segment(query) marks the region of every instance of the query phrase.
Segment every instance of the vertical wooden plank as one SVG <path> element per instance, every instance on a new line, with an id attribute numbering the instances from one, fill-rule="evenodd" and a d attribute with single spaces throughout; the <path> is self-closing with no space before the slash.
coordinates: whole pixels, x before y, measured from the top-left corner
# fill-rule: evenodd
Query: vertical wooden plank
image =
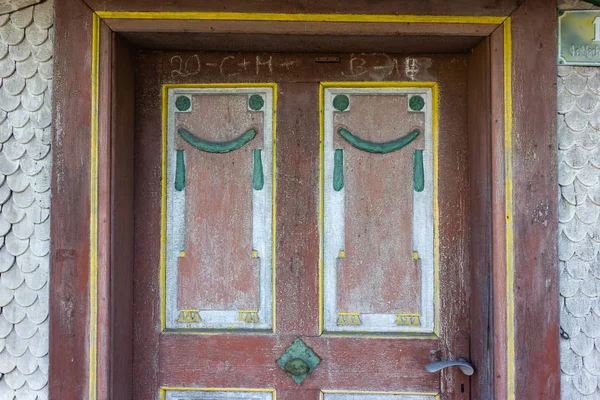
<path id="1" fill-rule="evenodd" d="M 469 202 L 468 139 L 468 103 L 467 56 L 457 56 L 452 57 L 452 62 L 441 64 L 438 69 L 436 79 L 439 83 L 439 148 L 438 164 L 439 242 L 440 338 L 440 351 L 443 359 L 453 359 L 468 356 L 470 323 L 469 307 L 471 294 L 469 263 L 469 250 L 470 242 L 468 221 L 470 210 Z M 469 379 L 456 368 L 441 371 L 441 383 L 442 399 L 470 399 Z"/>
<path id="2" fill-rule="evenodd" d="M 555 4 L 544 0 L 528 0 L 513 15 L 512 39 L 513 44 L 512 87 L 513 109 L 513 196 L 514 246 L 515 342 L 514 396 L 525 399 L 558 399 L 560 395 L 559 384 L 559 322 L 558 311 L 557 200 L 556 123 L 556 15 Z M 509 398 L 515 398 L 509 391 Z"/>
<path id="3" fill-rule="evenodd" d="M 111 137 L 111 70 L 112 32 L 104 22 L 100 22 L 98 98 L 98 245 L 97 291 L 98 295 L 97 346 L 96 377 L 97 386 L 96 391 L 98 398 L 105 398 L 109 392 L 110 382 L 109 373 L 111 344 L 110 337 L 111 323 L 110 291 L 111 281 L 110 267 L 111 249 L 110 242 L 111 222 L 110 153 Z"/>
<path id="4" fill-rule="evenodd" d="M 319 147 L 318 84 L 314 83 L 283 83 L 279 85 L 277 128 L 277 228 L 277 331 L 284 334 L 303 335 L 318 335 L 318 261 L 319 253 L 317 219 Z M 307 190 L 308 186 L 315 190 Z"/>
<path id="5" fill-rule="evenodd" d="M 91 76 L 92 11 L 81 1 L 56 0 L 55 5 L 54 74 L 54 93 L 53 116 L 54 121 L 51 232 L 52 250 L 51 255 L 52 277 L 50 284 L 50 366 L 49 394 L 51 398 L 62 399 L 86 398 L 88 391 L 88 358 L 90 234 L 89 208 L 90 168 Z"/>
<path id="6" fill-rule="evenodd" d="M 112 88 L 111 171 L 111 207 L 113 211 L 111 223 L 111 310 L 111 363 L 110 374 L 111 383 L 108 399 L 132 399 L 133 369 L 133 227 L 134 220 L 133 201 L 134 176 L 133 172 L 134 132 L 134 101 L 135 64 L 133 51 L 124 39 L 113 35 L 112 80 Z"/>
<path id="7" fill-rule="evenodd" d="M 491 388 L 493 369 L 489 330 L 491 326 L 491 254 L 492 250 L 491 241 L 491 108 L 490 61 L 490 40 L 485 38 L 469 55 L 468 66 L 469 163 L 470 175 L 470 214 L 469 219 L 471 236 L 470 255 L 471 285 L 471 337 L 470 350 L 471 362 L 476 366 L 477 373 L 472 379 L 472 398 L 485 400 L 494 398 Z"/>
<path id="8" fill-rule="evenodd" d="M 504 79 L 504 30 L 501 26 L 490 37 L 491 117 L 491 202 L 492 236 L 491 240 L 492 252 L 492 265 L 493 327 L 493 393 L 496 398 L 507 398 L 507 342 L 506 311 L 507 307 L 506 298 L 506 234 L 505 169 L 505 152 L 504 148 L 505 134 Z"/>
<path id="9" fill-rule="evenodd" d="M 134 119 L 135 129 L 133 146 L 134 150 L 134 174 L 135 178 L 133 183 L 135 208 L 134 223 L 134 246 L 136 250 L 134 260 L 133 288 L 135 299 L 134 305 L 133 346 L 133 380 L 135 387 L 132 398 L 142 400 L 155 398 L 158 391 L 160 326 L 160 286 L 159 282 L 161 207 L 161 157 L 162 153 L 160 72 L 163 67 L 161 62 L 153 62 L 156 58 L 139 55 L 135 61 L 138 66 L 146 63 L 147 67 L 140 70 L 135 79 L 136 93 L 136 110 Z"/>

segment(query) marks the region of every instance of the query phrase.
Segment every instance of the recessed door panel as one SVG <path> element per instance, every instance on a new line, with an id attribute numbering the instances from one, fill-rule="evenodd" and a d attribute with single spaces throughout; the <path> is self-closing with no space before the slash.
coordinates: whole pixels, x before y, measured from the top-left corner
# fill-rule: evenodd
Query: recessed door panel
<path id="1" fill-rule="evenodd" d="M 194 87 L 184 86 L 164 86 L 166 165 L 163 165 L 166 185 L 163 201 L 166 207 L 165 245 L 166 329 L 271 329 L 273 312 L 272 292 L 273 210 L 273 104 L 274 93 L 273 86 L 229 87 L 207 85 Z"/>
<path id="2" fill-rule="evenodd" d="M 197 390 L 180 388 L 178 389 L 163 389 L 163 398 L 160 400 L 275 400 L 272 390 L 221 390 L 217 389 L 205 390 L 199 389 Z"/>
<path id="3" fill-rule="evenodd" d="M 347 86 L 323 85 L 323 174 L 322 191 L 324 207 L 322 211 L 323 227 L 323 285 L 325 330 L 331 332 L 434 332 L 435 289 L 434 226 L 435 184 L 434 167 L 436 135 L 433 122 L 435 114 L 433 97 L 437 94 L 435 83 L 413 85 L 409 83 L 387 84 L 354 83 Z"/>
<path id="4" fill-rule="evenodd" d="M 369 393 L 325 393 L 323 396 L 323 400 L 434 400 L 439 396 L 433 395 L 404 394 L 391 394 L 379 393 L 375 394 Z"/>

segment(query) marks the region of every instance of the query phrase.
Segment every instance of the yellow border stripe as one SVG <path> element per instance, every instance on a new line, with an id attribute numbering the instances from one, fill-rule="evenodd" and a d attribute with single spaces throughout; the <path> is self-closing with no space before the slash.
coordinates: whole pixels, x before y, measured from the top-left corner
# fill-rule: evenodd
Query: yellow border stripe
<path id="1" fill-rule="evenodd" d="M 272 83 L 267 85 L 273 87 L 272 122 L 272 192 L 272 332 L 276 332 L 276 314 L 277 310 L 276 303 L 276 274 L 277 270 L 276 265 L 276 245 L 277 241 L 276 232 L 276 196 L 277 176 L 276 153 L 276 141 L 277 119 L 277 102 L 278 88 L 277 84 Z"/>
<path id="2" fill-rule="evenodd" d="M 448 16 L 426 15 L 398 15 L 376 14 L 344 14 L 282 13 L 255 13 L 233 12 L 134 12 L 97 11 L 99 17 L 105 19 L 133 19 L 156 20 L 213 20 L 236 21 L 274 21 L 297 22 L 330 22 L 363 23 L 432 23 L 441 24 L 485 24 L 500 25 L 507 17 L 483 16 Z"/>
<path id="3" fill-rule="evenodd" d="M 377 395 L 392 395 L 396 396 L 400 395 L 407 396 L 439 396 L 439 392 L 416 392 L 406 391 L 408 392 L 396 391 L 389 392 L 385 391 L 367 391 L 345 390 L 321 390 L 322 394 L 354 394 Z"/>
<path id="4" fill-rule="evenodd" d="M 505 118 L 505 185 L 506 229 L 506 281 L 507 319 L 506 323 L 507 327 L 507 398 L 511 400 L 515 399 L 515 335 L 514 314 L 515 310 L 514 289 L 514 242 L 513 219 L 513 202 L 512 139 L 512 44 L 511 19 L 507 18 L 504 23 L 504 96 Z"/>
<path id="5" fill-rule="evenodd" d="M 319 217 L 318 221 L 319 241 L 319 275 L 318 279 L 319 285 L 319 334 L 322 334 L 324 329 L 324 92 L 325 84 L 321 82 L 319 89 L 319 136 L 320 140 L 319 149 Z"/>
<path id="6" fill-rule="evenodd" d="M 161 332 L 166 329 L 166 244 L 167 240 L 166 236 L 167 222 L 167 154 L 168 122 L 168 86 L 163 84 L 162 91 L 162 143 L 161 166 L 161 217 L 160 254 L 160 270 L 159 274 L 160 284 L 160 300 Z"/>
<path id="7" fill-rule="evenodd" d="M 276 169 L 276 119 L 278 86 L 274 83 L 228 83 L 200 84 L 193 83 L 189 84 L 162 84 L 162 127 L 161 190 L 161 218 L 160 251 L 160 270 L 159 274 L 160 284 L 160 300 L 161 332 L 166 332 L 166 252 L 167 236 L 166 232 L 167 224 L 167 159 L 168 131 L 168 89 L 175 88 L 249 88 L 258 87 L 263 88 L 267 87 L 273 90 L 272 142 L 272 265 L 272 329 L 267 334 L 275 333 L 276 325 Z M 223 330 L 209 331 L 196 331 L 185 332 L 167 332 L 174 334 L 196 334 L 207 335 L 222 334 Z M 259 331 L 255 334 L 264 333 Z"/>
<path id="8" fill-rule="evenodd" d="M 318 222 L 319 238 L 319 334 L 324 334 L 324 200 L 324 130 L 324 89 L 328 87 L 343 88 L 431 88 L 432 104 L 432 117 L 433 179 L 433 193 L 434 201 L 433 205 L 434 223 L 434 328 L 432 334 L 428 334 L 405 332 L 394 332 L 381 335 L 377 333 L 369 334 L 365 332 L 343 332 L 327 333 L 328 336 L 341 337 L 360 335 L 359 337 L 438 339 L 440 334 L 440 296 L 439 237 L 438 165 L 439 101 L 438 82 L 391 81 L 385 82 L 338 82 L 320 82 L 319 95 L 320 141 L 319 164 L 319 218 Z"/>
<path id="9" fill-rule="evenodd" d="M 97 379 L 97 335 L 98 301 L 97 296 L 98 282 L 98 161 L 99 102 L 99 65 L 100 19 L 96 14 L 92 14 L 92 45 L 91 78 L 90 155 L 90 268 L 89 286 L 89 335 L 89 399 L 96 399 Z"/>
<path id="10" fill-rule="evenodd" d="M 432 128 L 433 170 L 433 198 L 434 202 L 433 206 L 434 228 L 434 295 L 434 335 L 439 336 L 441 331 L 440 296 L 440 247 L 439 224 L 439 204 L 438 191 L 439 169 L 438 165 L 439 155 L 439 97 L 438 86 L 437 82 L 432 85 Z"/>
<path id="11" fill-rule="evenodd" d="M 166 400 L 166 391 L 175 391 L 198 392 L 241 392 L 264 393 L 272 393 L 272 399 L 276 400 L 276 391 L 273 389 L 242 388 L 201 388 L 179 387 L 160 387 L 159 400 Z"/>

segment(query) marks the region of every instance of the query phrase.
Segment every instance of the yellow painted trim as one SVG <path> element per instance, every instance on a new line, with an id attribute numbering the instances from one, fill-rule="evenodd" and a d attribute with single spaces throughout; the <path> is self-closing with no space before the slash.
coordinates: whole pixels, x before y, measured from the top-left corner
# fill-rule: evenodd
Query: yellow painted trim
<path id="1" fill-rule="evenodd" d="M 161 387 L 159 391 L 159 400 L 166 400 L 166 391 L 185 391 L 194 392 L 192 391 L 201 392 L 242 392 L 265 393 L 272 393 L 272 399 L 276 400 L 276 393 L 275 389 L 268 389 L 246 388 L 200 388 L 178 387 Z"/>
<path id="2" fill-rule="evenodd" d="M 276 232 L 276 197 L 277 175 L 277 168 L 276 145 L 277 123 L 277 112 L 278 90 L 277 84 L 273 83 L 268 85 L 273 88 L 272 123 L 272 250 L 272 320 L 272 332 L 276 332 L 276 312 L 277 314 L 276 301 L 277 296 L 276 287 L 277 264 L 276 261 L 276 245 L 277 241 Z"/>
<path id="3" fill-rule="evenodd" d="M 97 216 L 98 193 L 97 179 L 98 175 L 98 93 L 99 71 L 99 23 L 101 19 L 167 19 L 264 21 L 315 22 L 424 23 L 453 24 L 485 24 L 504 25 L 505 128 L 506 176 L 507 292 L 508 376 L 509 399 L 515 399 L 514 374 L 514 241 L 512 219 L 512 96 L 511 76 L 512 56 L 511 22 L 510 17 L 474 16 L 427 16 L 391 15 L 313 14 L 253 13 L 184 12 L 122 12 L 98 11 L 92 15 L 92 96 L 91 100 L 92 118 L 91 122 L 90 181 L 90 260 L 89 389 L 89 399 L 96 399 L 97 321 Z M 166 293 L 165 264 L 166 260 L 161 236 L 160 274 L 161 318 L 161 330 L 165 332 L 166 308 L 162 301 Z M 274 91 L 273 122 L 273 238 L 275 242 L 275 223 L 276 165 L 275 136 L 276 100 L 277 90 Z M 273 274 L 273 328 L 275 331 L 276 313 L 275 303 L 276 289 L 275 268 Z M 323 296 L 319 295 L 319 331 L 323 332 Z M 166 157 L 163 153 L 162 161 L 163 179 L 162 188 L 163 194 L 162 199 L 166 198 L 166 182 L 165 175 Z M 163 86 L 163 140 L 167 137 L 164 133 L 166 122 L 165 114 L 166 90 Z M 161 204 L 161 232 L 166 220 L 166 203 Z M 403 337 L 404 335 L 360 335 L 356 336 L 368 338 Z M 319 264 L 319 293 L 323 290 L 321 253 Z M 160 400 L 165 399 L 165 390 L 191 390 L 183 388 L 166 388 L 161 388 Z M 319 107 L 322 129 L 323 102 L 321 85 Z M 437 339 L 437 335 L 423 335 L 418 337 L 424 339 Z M 436 257 L 438 271 L 436 276 L 439 282 L 439 253 Z M 322 168 L 319 179 L 322 194 L 323 179 Z M 319 223 L 319 234 L 322 239 L 322 222 L 320 218 Z M 221 87 L 240 86 L 236 84 L 220 84 Z M 319 213 L 323 214 L 323 199 L 321 199 Z M 203 389 L 207 390 L 227 390 L 236 391 L 241 389 Z M 273 263 L 275 266 L 275 246 L 273 246 Z M 182 87 L 193 87 L 197 85 L 172 85 Z M 320 163 L 323 164 L 323 154 L 321 150 Z M 359 83 L 347 82 L 349 86 Z M 321 128 L 321 143 L 324 134 Z M 437 328 L 439 331 L 439 322 L 436 318 Z M 185 332 L 190 335 L 198 332 Z M 254 86 L 266 86 L 261 83 Z M 435 310 L 439 318 L 439 309 Z M 322 242 L 319 249 L 322 253 Z M 331 336 L 347 336 L 332 334 Z M 252 87 L 253 83 L 245 86 Z M 437 190 L 437 176 L 435 180 Z"/>
<path id="4" fill-rule="evenodd" d="M 319 334 L 324 334 L 324 249 L 324 166 L 324 89 L 328 87 L 345 88 L 431 88 L 432 104 L 432 139 L 433 161 L 433 192 L 434 202 L 433 206 L 434 222 L 434 328 L 432 334 L 410 333 L 405 332 L 376 334 L 370 332 L 356 331 L 345 333 L 332 333 L 326 332 L 327 336 L 338 337 L 354 336 L 380 338 L 384 337 L 393 338 L 428 338 L 435 339 L 440 337 L 440 273 L 439 260 L 440 256 L 439 245 L 439 218 L 438 179 L 439 175 L 438 160 L 439 111 L 438 82 L 419 82 L 401 81 L 379 82 L 355 82 L 333 81 L 320 83 L 319 94 L 320 142 L 319 165 L 319 219 L 318 223 L 319 239 Z"/>
<path id="5" fill-rule="evenodd" d="M 438 84 L 434 83 L 432 87 L 432 113 L 433 169 L 433 192 L 434 236 L 434 334 L 439 337 L 441 330 L 440 289 L 440 255 L 439 212 L 438 184 L 439 178 L 439 166 L 438 162 L 439 158 L 439 97 Z"/>
<path id="6" fill-rule="evenodd" d="M 89 291 L 89 367 L 88 398 L 92 400 L 97 398 L 97 339 L 98 317 L 98 182 L 99 176 L 98 172 L 99 96 L 100 20 L 96 14 L 92 14 L 92 35 L 91 86 L 90 149 L 90 264 Z"/>
<path id="7" fill-rule="evenodd" d="M 448 24 L 484 24 L 501 25 L 507 17 L 487 16 L 453 16 L 431 15 L 398 15 L 376 14 L 324 14 L 302 13 L 272 13 L 218 12 L 141 12 L 97 11 L 98 16 L 103 19 L 133 19 L 156 20 L 210 20 L 233 21 L 271 21 L 294 22 L 325 22 L 368 23 L 417 23 Z"/>
<path id="8" fill-rule="evenodd" d="M 506 234 L 506 307 L 507 319 L 506 323 L 507 329 L 507 399 L 515 400 L 515 329 L 514 316 L 515 310 L 514 287 L 514 241 L 513 218 L 513 203 L 512 138 L 512 113 L 513 109 L 512 94 L 512 40 L 511 19 L 507 18 L 503 24 L 504 34 L 504 91 L 505 125 L 505 180 Z"/>
<path id="9" fill-rule="evenodd" d="M 439 396 L 439 392 L 418 392 L 410 391 L 404 392 L 400 391 L 396 392 L 380 391 L 366 391 L 344 390 L 321 390 L 322 395 L 327 394 L 355 394 L 378 395 L 402 395 L 409 396 L 407 395 L 417 396 L 415 395 L 424 396 Z"/>
<path id="10" fill-rule="evenodd" d="M 216 83 L 212 84 L 162 84 L 162 127 L 161 206 L 160 256 L 160 288 L 161 332 L 173 334 L 189 334 L 212 335 L 230 331 L 237 331 L 233 329 L 228 329 L 216 331 L 196 331 L 192 330 L 183 332 L 167 331 L 166 326 L 166 247 L 167 239 L 166 235 L 167 221 L 167 159 L 168 131 L 168 90 L 172 88 L 240 88 L 267 87 L 273 89 L 272 126 L 272 265 L 272 329 L 267 331 L 268 334 L 274 333 L 276 328 L 276 213 L 276 119 L 278 86 L 274 83 Z M 253 334 L 263 334 L 266 332 L 254 331 Z M 256 251 L 252 251 L 253 258 Z"/>
<path id="11" fill-rule="evenodd" d="M 161 209 L 160 260 L 159 274 L 160 280 L 160 315 L 161 319 L 160 324 L 162 333 L 166 328 L 166 246 L 167 240 L 166 236 L 167 220 L 167 154 L 168 124 L 168 95 L 167 86 L 163 84 L 162 91 L 162 108 L 161 112 L 162 126 L 162 135 L 161 174 Z"/>
<path id="12" fill-rule="evenodd" d="M 324 330 L 324 167 L 324 88 L 327 86 L 323 83 L 320 83 L 319 90 L 319 139 L 320 143 L 319 148 L 319 217 L 318 221 L 319 243 L 319 275 L 318 279 L 319 285 L 319 317 L 318 328 L 319 334 L 322 334 Z"/>

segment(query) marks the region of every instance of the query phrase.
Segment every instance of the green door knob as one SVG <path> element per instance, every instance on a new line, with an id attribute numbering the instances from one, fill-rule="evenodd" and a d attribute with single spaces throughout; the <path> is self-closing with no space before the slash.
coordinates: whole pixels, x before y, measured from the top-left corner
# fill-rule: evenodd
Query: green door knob
<path id="1" fill-rule="evenodd" d="M 284 369 L 286 372 L 293 376 L 299 376 L 306 375 L 309 371 L 309 367 L 305 361 L 299 358 L 295 358 L 286 362 Z"/>

